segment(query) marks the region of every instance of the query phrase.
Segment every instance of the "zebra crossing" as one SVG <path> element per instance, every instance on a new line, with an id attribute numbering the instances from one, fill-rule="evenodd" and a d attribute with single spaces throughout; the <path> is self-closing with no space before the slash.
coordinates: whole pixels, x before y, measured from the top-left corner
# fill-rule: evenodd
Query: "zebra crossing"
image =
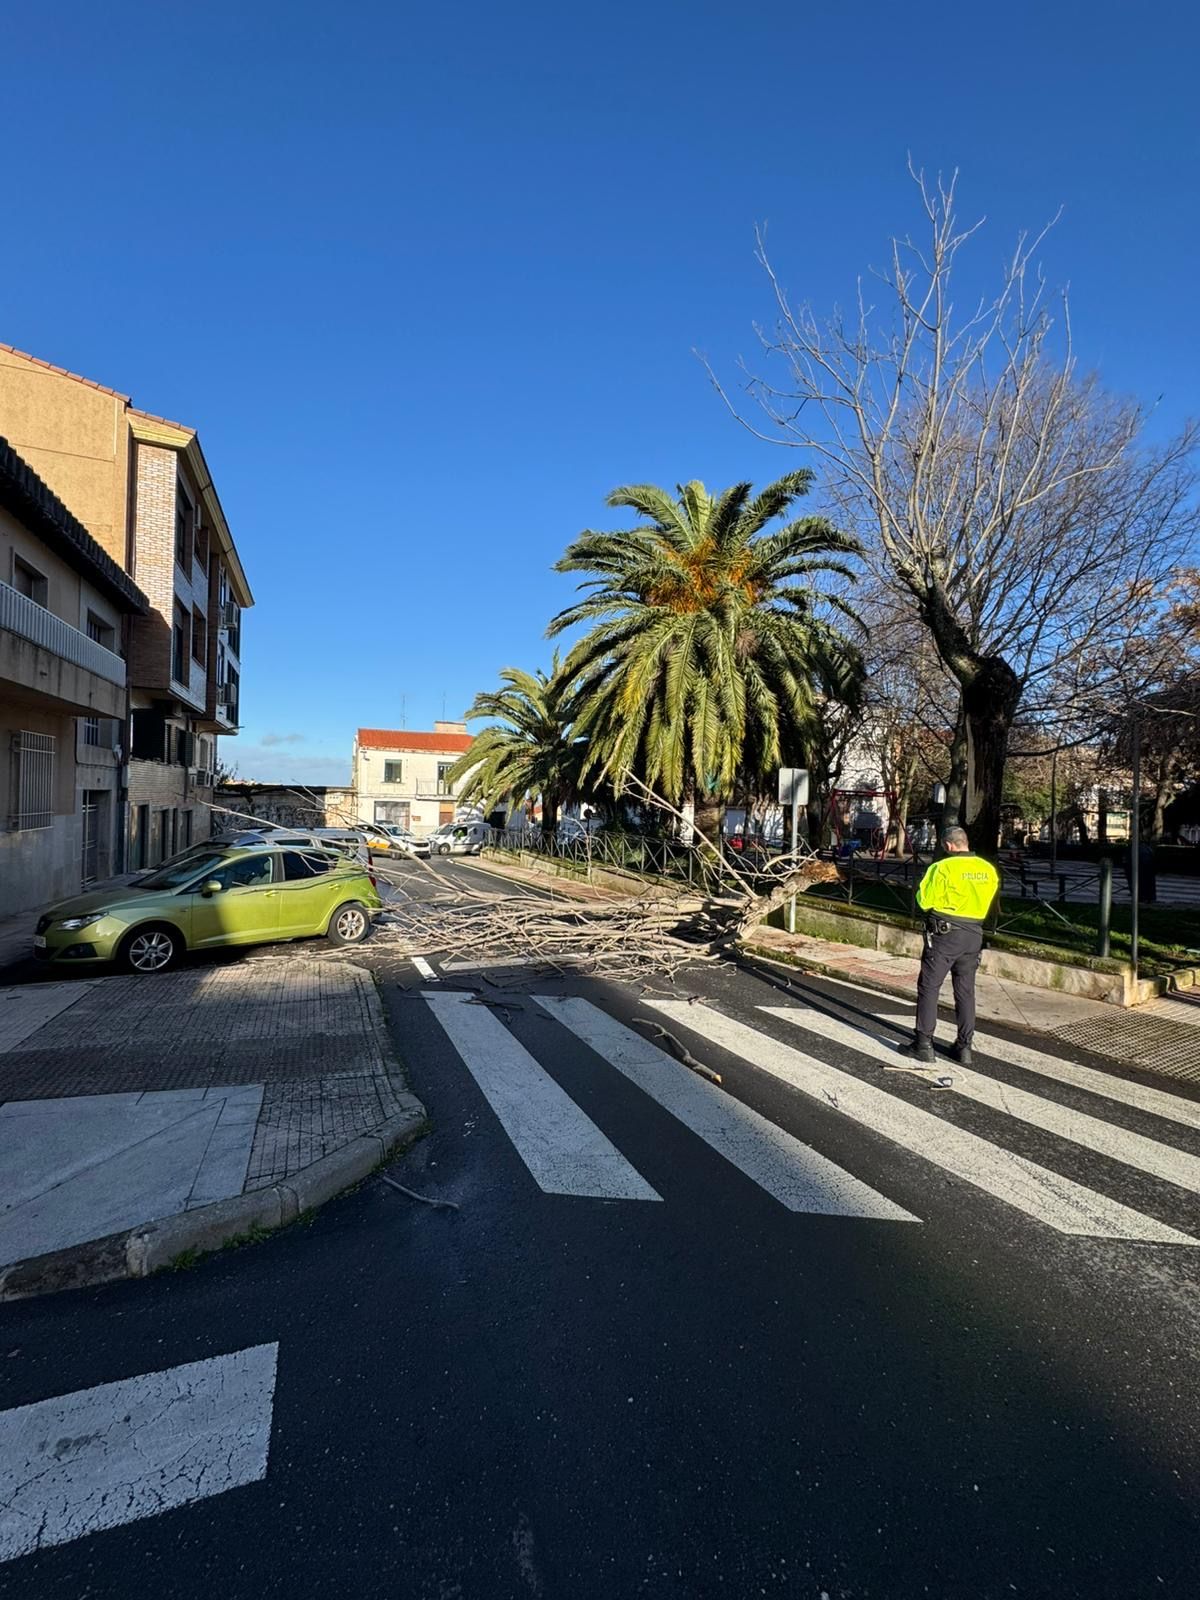
<path id="1" fill-rule="evenodd" d="M 866 1131 L 1060 1235 L 1143 1244 L 1197 1246 L 1197 1236 L 1008 1147 L 1006 1136 L 1025 1126 L 1164 1186 L 1157 1210 L 1171 1214 L 1170 1196 L 1200 1196 L 1200 1156 L 1172 1141 L 1200 1128 L 1200 1104 L 989 1035 L 977 1037 L 977 1051 L 1032 1075 L 1038 1093 L 973 1069 L 953 1068 L 951 1095 L 931 1097 L 929 1110 L 896 1092 L 894 1077 L 874 1083 L 863 1066 L 896 1064 L 895 1042 L 883 1034 L 887 1024 L 851 1023 L 802 1006 L 755 1006 L 767 1027 L 757 1027 L 705 1004 L 649 996 L 642 1002 L 656 1019 L 746 1063 Z M 881 1222 L 920 1223 L 927 1220 L 690 1068 L 595 1004 L 580 997 L 534 995 L 537 1007 L 589 1051 L 790 1212 Z M 639 1171 L 493 1011 L 462 991 L 424 991 L 422 996 L 535 1182 L 546 1193 L 608 1201 L 663 1202 L 663 1176 Z M 988 1114 L 987 1137 L 942 1115 L 943 1102 L 956 1095 Z M 1166 1124 L 1160 1139 L 1104 1117 L 1105 1102 Z M 1098 1109 L 1085 1111 L 1054 1097 L 1056 1088 L 1093 1095 Z M 816 1052 L 828 1044 L 853 1053 L 855 1070 L 829 1063 Z M 793 1043 L 776 1037 L 771 1022 L 796 1035 Z"/>

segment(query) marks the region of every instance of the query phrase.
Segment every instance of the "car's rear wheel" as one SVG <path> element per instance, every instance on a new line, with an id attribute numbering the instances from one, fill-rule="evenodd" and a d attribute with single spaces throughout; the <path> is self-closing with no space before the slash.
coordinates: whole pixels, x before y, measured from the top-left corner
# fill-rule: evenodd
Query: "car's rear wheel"
<path id="1" fill-rule="evenodd" d="M 178 931 L 168 925 L 150 925 L 134 930 L 123 940 L 118 952 L 118 961 L 128 971 L 141 974 L 152 974 L 165 971 L 177 961 L 183 950 L 184 942 Z"/>
<path id="2" fill-rule="evenodd" d="M 370 918 L 366 909 L 359 903 L 349 902 L 337 908 L 330 919 L 326 936 L 331 943 L 340 946 L 353 945 L 362 942 L 370 931 Z"/>

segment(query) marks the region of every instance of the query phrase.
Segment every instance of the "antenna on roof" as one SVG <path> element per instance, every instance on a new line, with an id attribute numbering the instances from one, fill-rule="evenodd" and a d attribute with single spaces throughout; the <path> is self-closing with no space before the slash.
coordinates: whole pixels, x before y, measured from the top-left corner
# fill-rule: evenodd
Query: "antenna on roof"
<path id="1" fill-rule="evenodd" d="M 402 729 L 406 727 L 406 695 L 401 693 L 401 711 L 400 726 Z"/>

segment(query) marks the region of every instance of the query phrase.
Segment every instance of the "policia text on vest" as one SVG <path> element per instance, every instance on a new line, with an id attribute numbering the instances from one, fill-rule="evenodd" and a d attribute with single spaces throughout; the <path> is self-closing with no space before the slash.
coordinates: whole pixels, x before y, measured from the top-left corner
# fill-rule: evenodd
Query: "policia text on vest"
<path id="1" fill-rule="evenodd" d="M 937 1024 L 938 995 L 947 973 L 951 973 L 957 1026 L 954 1059 L 969 1065 L 975 1022 L 975 981 L 982 943 L 982 926 L 1001 883 L 993 864 L 971 852 L 966 832 L 954 827 L 943 837 L 947 855 L 928 868 L 917 891 L 917 902 L 925 916 L 926 926 L 918 986 L 916 1029 L 913 1042 L 901 1052 L 920 1062 L 934 1063 L 932 1040 Z"/>

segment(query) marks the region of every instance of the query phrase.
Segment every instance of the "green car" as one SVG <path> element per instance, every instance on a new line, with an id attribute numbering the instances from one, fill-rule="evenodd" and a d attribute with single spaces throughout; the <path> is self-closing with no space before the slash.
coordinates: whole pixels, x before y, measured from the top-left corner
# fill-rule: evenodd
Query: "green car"
<path id="1" fill-rule="evenodd" d="M 382 909 L 374 875 L 336 852 L 303 848 L 196 846 L 151 873 L 121 887 L 82 895 L 55 905 L 37 921 L 33 953 L 41 960 L 63 964 L 116 961 L 132 972 L 153 973 L 168 968 L 187 950 L 265 943 L 324 934 L 334 945 L 355 945 L 369 934 L 373 914 Z"/>

